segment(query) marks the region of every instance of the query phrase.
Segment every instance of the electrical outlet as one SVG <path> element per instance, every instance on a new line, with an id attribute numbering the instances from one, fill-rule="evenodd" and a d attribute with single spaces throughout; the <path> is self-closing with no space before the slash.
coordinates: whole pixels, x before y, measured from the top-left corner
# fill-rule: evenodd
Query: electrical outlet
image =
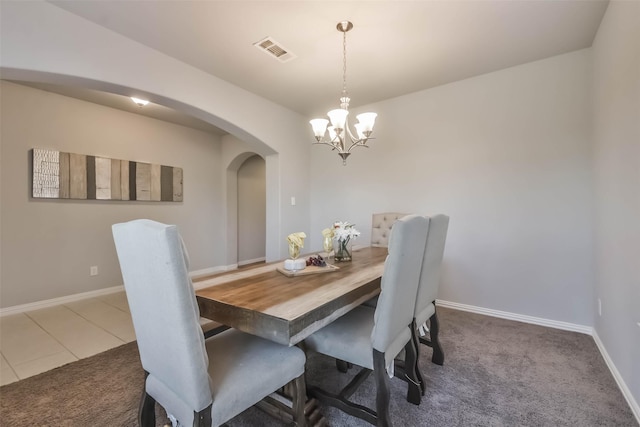
<path id="1" fill-rule="evenodd" d="M 98 266 L 91 266 L 90 269 L 90 276 L 97 276 L 98 274 Z"/>
<path id="2" fill-rule="evenodd" d="M 601 300 L 602 299 L 598 298 L 598 312 L 599 316 L 602 316 L 602 305 Z"/>
<path id="3" fill-rule="evenodd" d="M 291 199 L 291 206 L 295 206 L 296 204 L 296 200 L 295 196 L 292 196 Z"/>

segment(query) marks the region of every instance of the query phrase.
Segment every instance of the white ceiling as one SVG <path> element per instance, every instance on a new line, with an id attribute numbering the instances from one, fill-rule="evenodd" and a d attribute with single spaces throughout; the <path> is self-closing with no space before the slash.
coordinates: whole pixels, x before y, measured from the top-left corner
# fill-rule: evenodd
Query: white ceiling
<path id="1" fill-rule="evenodd" d="M 516 0 L 366 1 L 216 1 L 185 1 L 64 0 L 51 2 L 64 9 L 309 117 L 324 116 L 327 110 L 336 107 L 342 86 L 342 34 L 335 29 L 338 21 L 351 20 L 355 26 L 347 35 L 347 87 L 354 107 L 386 99 L 591 46 L 608 2 L 604 0 Z M 268 36 L 272 37 L 297 57 L 283 64 L 257 49 L 252 44 Z"/>

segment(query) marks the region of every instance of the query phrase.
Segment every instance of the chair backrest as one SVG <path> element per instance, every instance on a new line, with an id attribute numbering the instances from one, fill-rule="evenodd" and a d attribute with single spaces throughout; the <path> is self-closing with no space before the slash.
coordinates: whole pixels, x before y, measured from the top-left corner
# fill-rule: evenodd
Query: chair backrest
<path id="1" fill-rule="evenodd" d="M 175 395 L 186 405 L 180 408 L 165 408 L 168 412 L 176 414 L 182 412 L 187 408 L 197 412 L 211 404 L 213 399 L 207 370 L 208 362 L 202 331 L 199 325 L 199 310 L 187 268 L 188 258 L 176 226 L 163 224 L 149 220 L 135 220 L 130 222 L 112 225 L 112 230 L 138 344 L 142 366 L 148 374 L 147 385 L 151 380 L 155 387 L 164 387 L 163 393 Z"/>
<path id="2" fill-rule="evenodd" d="M 371 246 L 376 247 L 387 247 L 389 243 L 389 238 L 391 234 L 392 227 L 396 220 L 407 215 L 403 213 L 374 213 L 372 217 Z"/>
<path id="3" fill-rule="evenodd" d="M 381 290 L 374 316 L 374 327 L 372 331 L 372 344 L 374 349 L 384 353 L 387 365 L 393 362 L 393 358 L 399 353 L 411 337 L 410 326 L 413 320 L 413 312 L 406 307 L 414 307 L 429 223 L 429 219 L 425 217 L 416 215 L 408 215 L 396 221 L 388 248 L 389 253 L 385 262 L 384 271 L 381 283 Z"/>
<path id="4" fill-rule="evenodd" d="M 445 215 L 440 214 L 430 217 L 429 227 L 419 283 L 414 314 L 416 319 L 420 321 L 424 321 L 427 319 L 420 319 L 420 314 L 427 309 L 437 296 L 440 279 L 440 273 L 449 221 L 449 217 Z"/>

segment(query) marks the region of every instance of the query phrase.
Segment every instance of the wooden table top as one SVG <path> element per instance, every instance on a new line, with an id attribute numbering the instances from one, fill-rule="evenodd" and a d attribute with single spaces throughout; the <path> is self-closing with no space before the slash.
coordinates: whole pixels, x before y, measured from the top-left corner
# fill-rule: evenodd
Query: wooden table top
<path id="1" fill-rule="evenodd" d="M 379 293 L 382 274 L 388 249 L 367 247 L 354 251 L 352 262 L 337 263 L 340 269 L 334 272 L 288 277 L 275 269 L 283 263 L 278 262 L 221 274 L 203 282 L 211 285 L 196 291 L 201 316 L 249 333 L 286 345 L 294 345 L 322 327 Z"/>

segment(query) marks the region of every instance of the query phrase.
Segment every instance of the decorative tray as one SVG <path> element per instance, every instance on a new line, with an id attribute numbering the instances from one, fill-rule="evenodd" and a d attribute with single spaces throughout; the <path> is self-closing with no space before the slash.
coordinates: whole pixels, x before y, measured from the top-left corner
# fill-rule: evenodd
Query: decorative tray
<path id="1" fill-rule="evenodd" d="M 295 271 L 287 270 L 282 266 L 277 266 L 276 270 L 288 277 L 294 277 L 313 274 L 326 273 L 333 272 L 339 270 L 339 267 L 328 263 L 325 267 L 313 266 L 308 266 L 304 269 Z"/>

